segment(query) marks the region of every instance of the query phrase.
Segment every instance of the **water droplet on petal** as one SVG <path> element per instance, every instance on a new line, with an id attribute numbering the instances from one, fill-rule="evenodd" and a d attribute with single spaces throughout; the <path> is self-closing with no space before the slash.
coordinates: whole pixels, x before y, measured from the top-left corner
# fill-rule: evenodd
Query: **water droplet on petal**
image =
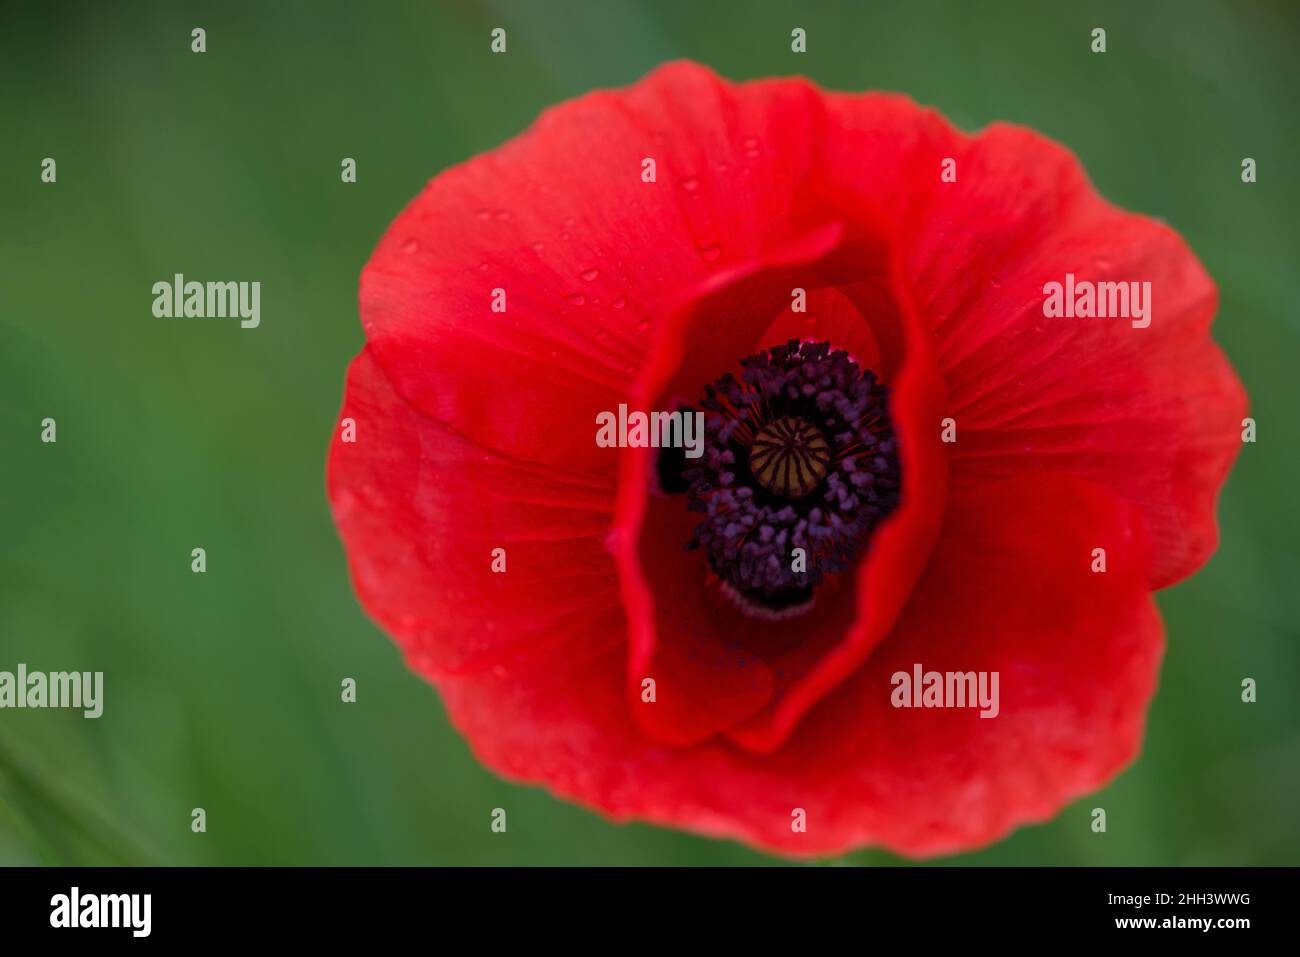
<path id="1" fill-rule="evenodd" d="M 581 272 L 581 278 L 585 281 L 589 282 L 595 280 L 599 274 L 599 270 L 595 268 L 591 268 Z"/>
<path id="2" fill-rule="evenodd" d="M 586 296 L 580 293 L 574 293 L 566 296 L 567 301 L 576 306 L 583 306 L 586 302 Z"/>
<path id="3" fill-rule="evenodd" d="M 643 319 L 638 322 L 636 327 L 638 330 L 645 331 L 649 329 L 651 324 L 649 319 Z"/>
<path id="4" fill-rule="evenodd" d="M 721 248 L 719 244 L 715 243 L 704 247 L 699 248 L 698 252 L 703 259 L 707 261 L 715 261 L 721 256 Z"/>
<path id="5" fill-rule="evenodd" d="M 416 253 L 420 248 L 419 241 L 413 238 L 409 238 L 403 243 L 402 248 L 403 252 L 410 253 Z"/>
<path id="6" fill-rule="evenodd" d="M 626 297 L 620 296 L 611 301 L 611 306 L 616 309 L 621 309 L 625 307 L 627 302 Z"/>
<path id="7" fill-rule="evenodd" d="M 996 277 L 992 277 L 990 281 L 990 285 L 994 288 L 999 289 L 1003 287 L 1003 283 L 1000 279 Z"/>
<path id="8" fill-rule="evenodd" d="M 511 218 L 510 212 L 506 210 L 497 210 L 494 214 L 495 219 L 499 221 L 505 221 Z"/>
<path id="9" fill-rule="evenodd" d="M 486 209 L 478 209 L 475 214 L 478 219 L 482 220 L 486 220 L 490 218 L 491 214 L 490 210 Z"/>
<path id="10" fill-rule="evenodd" d="M 699 186 L 699 180 L 695 177 L 688 177 L 681 182 L 681 185 L 684 190 L 688 192 L 695 192 Z"/>

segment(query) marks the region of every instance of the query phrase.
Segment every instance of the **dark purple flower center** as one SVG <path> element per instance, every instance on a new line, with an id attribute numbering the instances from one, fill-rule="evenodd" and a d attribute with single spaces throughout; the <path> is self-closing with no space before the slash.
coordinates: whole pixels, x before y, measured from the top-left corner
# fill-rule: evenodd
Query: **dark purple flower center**
<path id="1" fill-rule="evenodd" d="M 704 549 L 709 563 L 738 605 L 754 615 L 784 617 L 810 607 L 814 589 L 829 574 L 845 571 L 862 552 L 873 530 L 898 504 L 900 479 L 896 440 L 887 409 L 887 389 L 842 350 L 831 351 L 829 344 L 792 341 L 742 359 L 739 380 L 730 371 L 705 388 L 705 444 L 702 458 L 685 461 L 677 483 L 665 482 L 669 490 L 686 490 L 690 509 L 706 515 L 685 547 Z M 677 470 L 661 460 L 660 473 Z"/>

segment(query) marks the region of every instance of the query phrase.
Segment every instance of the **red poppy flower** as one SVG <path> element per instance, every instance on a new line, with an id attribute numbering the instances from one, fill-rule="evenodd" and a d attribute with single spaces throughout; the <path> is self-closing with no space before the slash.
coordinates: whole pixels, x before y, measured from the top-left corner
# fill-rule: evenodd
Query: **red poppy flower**
<path id="1" fill-rule="evenodd" d="M 978 847 L 1103 785 L 1136 755 L 1161 656 L 1163 627 L 1150 593 L 1190 575 L 1216 547 L 1215 500 L 1238 446 L 1245 394 L 1209 334 L 1216 286 L 1171 228 L 1102 201 L 1069 151 L 1028 130 L 999 123 L 970 136 L 900 95 L 827 93 L 798 78 L 732 85 L 696 64 L 670 64 L 626 90 L 593 93 L 546 112 L 525 135 L 436 177 L 388 229 L 362 276 L 360 302 L 367 345 L 350 366 L 342 415 L 356 426 L 331 446 L 328 490 L 362 604 L 441 694 L 451 717 L 485 765 L 620 819 L 642 819 L 803 856 L 877 844 L 916 857 Z M 600 447 L 595 423 L 620 409 L 703 414 L 696 458 L 678 448 Z M 996 717 L 968 707 L 898 707 L 896 676 L 914 670 L 1000 675 Z M 1048 283 L 1119 283 L 1149 283 L 1143 322 L 1044 310 Z"/>

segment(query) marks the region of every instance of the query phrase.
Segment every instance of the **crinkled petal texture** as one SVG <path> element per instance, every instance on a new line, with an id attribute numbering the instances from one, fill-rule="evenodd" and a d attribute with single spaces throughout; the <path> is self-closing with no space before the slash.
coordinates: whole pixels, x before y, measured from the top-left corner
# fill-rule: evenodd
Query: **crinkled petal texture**
<path id="1" fill-rule="evenodd" d="M 342 417 L 356 424 L 331 445 L 328 490 L 361 602 L 441 693 L 452 719 L 484 762 L 509 778 L 536 783 L 618 819 L 644 819 L 802 856 L 876 845 L 918 857 L 978 847 L 1104 784 L 1136 754 L 1164 640 L 1150 592 L 1192 574 L 1216 545 L 1215 500 L 1238 445 L 1245 393 L 1208 334 L 1217 299 L 1213 283 L 1173 230 L 1103 202 L 1068 151 L 1026 130 L 1001 125 L 967 136 L 901 96 L 826 94 L 800 79 L 734 85 L 693 64 L 672 64 L 625 91 L 594 93 L 549 111 L 523 136 L 436 178 L 388 230 L 362 277 L 361 312 L 368 343 L 349 371 Z M 597 413 L 699 399 L 699 388 L 753 351 L 794 336 L 845 347 L 889 383 L 903 466 L 902 502 L 856 567 L 822 588 L 814 611 L 786 622 L 757 622 L 719 599 L 699 554 L 680 551 L 693 522 L 679 499 L 655 494 L 646 450 L 600 448 L 594 440 Z M 1150 282 L 1150 320 L 1044 318 L 1044 283 Z M 997 673 L 997 716 L 972 708 L 896 708 L 894 675 L 923 670 Z M 808 313 L 790 311 L 793 288 L 807 291 Z M 939 441 L 947 418 L 957 441 Z"/>

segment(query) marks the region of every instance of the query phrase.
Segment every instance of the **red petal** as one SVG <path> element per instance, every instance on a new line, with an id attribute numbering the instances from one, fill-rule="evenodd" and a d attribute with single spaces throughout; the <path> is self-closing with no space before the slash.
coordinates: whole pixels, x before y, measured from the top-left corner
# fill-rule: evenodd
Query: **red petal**
<path id="1" fill-rule="evenodd" d="M 1216 545 L 1215 499 L 1239 446 L 1245 393 L 1207 331 L 1217 303 L 1213 283 L 1176 233 L 1151 219 L 1117 209 L 1099 197 L 1070 151 L 1028 130 L 998 124 L 972 138 L 953 132 L 933 113 L 922 114 L 893 98 L 834 96 L 827 140 L 828 184 L 899 224 L 908 294 L 931 326 L 950 401 L 944 414 L 957 420 L 958 442 L 951 447 L 953 484 L 966 488 L 1027 471 L 1066 471 L 1105 485 L 1139 506 L 1150 526 L 1155 550 L 1152 585 L 1161 588 L 1188 575 L 1203 563 Z M 1064 280 L 1068 271 L 1081 281 L 1150 281 L 1154 318 L 1149 328 L 1135 328 L 1126 319 L 1044 319 L 1044 283 Z M 957 182 L 940 181 L 942 159 L 955 159 Z"/>
<path id="2" fill-rule="evenodd" d="M 476 442 L 521 459 L 605 475 L 616 458 L 593 444 L 595 415 L 622 402 L 647 346 L 649 320 L 659 317 L 668 296 L 714 271 L 753 255 L 787 232 L 793 191 L 806 174 L 819 138 L 820 100 L 810 84 L 780 80 L 736 88 L 699 66 L 674 63 L 625 91 L 593 93 L 547 111 L 529 131 L 498 149 L 440 174 L 390 227 L 362 276 L 361 311 L 370 346 L 403 398 Z M 491 313 L 492 290 L 506 290 L 506 313 Z M 642 182 L 642 160 L 656 159 L 657 182 Z"/>
<path id="3" fill-rule="evenodd" d="M 875 843 L 908 855 L 925 856 L 972 848 L 995 840 L 1017 825 L 1044 819 L 1109 780 L 1137 751 L 1162 647 L 1161 624 L 1147 589 L 1149 558 L 1140 517 L 1106 491 L 1063 476 L 999 484 L 963 500 L 935 551 L 926 574 L 893 633 L 861 670 L 812 711 L 780 750 L 760 757 L 719 742 L 684 750 L 648 742 L 630 715 L 621 692 L 622 662 L 616 652 L 553 660 L 542 683 L 530 667 L 438 681 L 453 719 L 485 763 L 511 778 L 535 782 L 617 818 L 647 819 L 796 855 L 828 854 Z M 1000 671 L 1000 715 L 984 720 L 973 710 L 904 710 L 890 706 L 891 675 L 916 663 L 928 670 Z M 1107 547 L 1108 571 L 1095 575 L 1090 569 L 1092 548 Z M 791 812 L 798 807 L 807 811 L 807 833 L 791 831 Z"/>
<path id="4" fill-rule="evenodd" d="M 417 412 L 402 402 L 367 348 L 351 364 L 341 418 L 355 419 L 356 442 L 345 443 L 338 429 L 331 445 L 328 484 L 335 520 L 347 551 L 356 592 L 368 612 L 401 644 L 414 664 L 426 675 L 470 671 L 536 658 L 579 640 L 622 648 L 625 628 L 612 561 L 604 545 L 613 504 L 613 487 L 569 476 L 548 467 L 517 462 L 483 448 Z M 505 573 L 493 572 L 493 549 L 505 548 Z"/>
<path id="5" fill-rule="evenodd" d="M 724 730 L 750 750 L 770 750 L 779 746 L 807 710 L 859 666 L 887 633 L 923 567 L 944 510 L 946 475 L 936 429 L 939 392 L 933 360 L 919 321 L 896 296 L 880 239 L 859 231 L 848 236 L 833 222 L 714 277 L 683 296 L 686 304 L 663 325 L 633 397 L 638 408 L 670 408 L 674 397 L 688 395 L 753 351 L 790 305 L 792 287 L 833 288 L 852 305 L 858 322 L 870 330 L 849 338 L 868 345 L 879 361 L 877 368 L 892 389 L 891 416 L 900 438 L 904 504 L 873 536 L 869 555 L 858 566 L 856 599 L 851 590 L 820 589 L 817 612 L 792 625 L 757 621 L 703 594 L 704 564 L 696 557 L 687 559 L 678 551 L 696 521 L 677 500 L 646 505 L 651 452 L 642 448 L 625 450 L 614 543 L 630 622 L 629 694 L 635 704 L 645 677 L 674 676 L 665 708 L 634 709 L 646 730 L 667 743 L 691 744 Z M 788 640 L 792 626 L 803 639 L 795 649 Z"/>

